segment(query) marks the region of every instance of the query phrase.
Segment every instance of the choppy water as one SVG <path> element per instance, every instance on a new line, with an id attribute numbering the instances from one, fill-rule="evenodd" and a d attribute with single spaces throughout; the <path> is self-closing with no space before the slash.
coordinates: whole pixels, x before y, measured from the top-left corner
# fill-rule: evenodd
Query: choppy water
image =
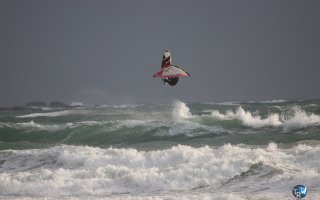
<path id="1" fill-rule="evenodd" d="M 6 199 L 143 199 L 293 199 L 291 191 L 296 184 L 303 184 L 308 187 L 309 193 L 306 199 L 320 198 L 320 100 L 298 101 L 277 101 L 256 102 L 194 103 L 189 104 L 179 101 L 163 104 L 150 104 L 90 107 L 86 106 L 68 110 L 43 108 L 37 110 L 23 111 L 0 112 L 0 199 Z"/>

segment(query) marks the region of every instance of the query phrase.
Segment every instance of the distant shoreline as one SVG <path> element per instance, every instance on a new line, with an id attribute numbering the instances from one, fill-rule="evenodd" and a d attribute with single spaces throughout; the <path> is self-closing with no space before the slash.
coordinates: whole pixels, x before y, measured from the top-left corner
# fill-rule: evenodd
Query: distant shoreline
<path id="1" fill-rule="evenodd" d="M 47 104 L 46 102 L 42 101 L 31 101 L 33 102 L 28 102 L 24 105 L 12 106 L 6 106 L 0 107 L 0 111 L 11 111 L 28 110 L 38 110 L 45 107 L 52 108 L 62 108 L 66 109 L 67 108 L 71 108 L 78 107 L 78 105 L 69 105 L 59 101 L 53 101 Z"/>

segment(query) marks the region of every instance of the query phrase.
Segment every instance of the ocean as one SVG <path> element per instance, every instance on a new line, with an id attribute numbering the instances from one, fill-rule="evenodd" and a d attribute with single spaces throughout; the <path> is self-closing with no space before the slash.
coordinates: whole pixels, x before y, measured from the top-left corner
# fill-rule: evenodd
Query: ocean
<path id="1" fill-rule="evenodd" d="M 230 200 L 253 199 L 295 199 L 291 190 L 295 185 L 304 184 L 308 190 L 307 199 L 320 199 L 320 100 L 312 100 L 292 101 L 284 100 L 240 102 L 213 102 L 187 103 L 178 100 L 166 103 L 160 103 L 123 105 L 81 106 L 69 108 L 52 108 L 46 107 L 28 110 L 0 111 L 0 199 L 180 199 L 226 199 Z"/>

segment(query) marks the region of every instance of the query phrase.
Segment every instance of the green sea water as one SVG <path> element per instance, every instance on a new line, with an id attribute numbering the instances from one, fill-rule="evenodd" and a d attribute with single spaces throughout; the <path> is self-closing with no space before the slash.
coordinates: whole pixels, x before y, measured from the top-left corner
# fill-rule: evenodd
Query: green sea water
<path id="1" fill-rule="evenodd" d="M 315 100 L 311 101 L 280 101 L 260 102 L 192 103 L 188 104 L 178 101 L 165 104 L 149 104 L 93 107 L 89 106 L 72 109 L 65 109 L 0 112 L 0 149 L 16 149 L 45 148 L 62 144 L 73 145 L 86 145 L 106 148 L 111 146 L 118 147 L 130 147 L 152 149 L 165 148 L 178 144 L 183 144 L 193 146 L 211 145 L 216 146 L 222 145 L 227 143 L 236 144 L 265 145 L 271 142 L 289 144 L 307 140 L 316 141 L 320 140 L 320 101 Z"/>
<path id="2" fill-rule="evenodd" d="M 258 102 L 212 102 L 190 103 L 179 101 L 157 104 L 82 106 L 67 109 L 59 108 L 34 108 L 22 111 L 0 111 L 0 199 L 153 199 L 225 199 L 229 200 L 254 199 L 293 199 L 292 189 L 295 185 L 302 184 L 308 187 L 308 199 L 320 199 L 320 100 L 291 101 L 279 100 Z"/>

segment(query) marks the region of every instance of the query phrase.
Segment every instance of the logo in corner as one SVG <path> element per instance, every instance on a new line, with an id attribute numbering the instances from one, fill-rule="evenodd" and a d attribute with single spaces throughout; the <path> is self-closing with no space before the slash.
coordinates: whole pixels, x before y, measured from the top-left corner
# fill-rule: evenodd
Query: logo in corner
<path id="1" fill-rule="evenodd" d="M 303 185 L 295 185 L 297 186 L 293 187 L 292 192 L 293 196 L 297 198 L 297 199 L 301 199 L 305 197 L 306 197 L 307 193 L 307 187 Z"/>

